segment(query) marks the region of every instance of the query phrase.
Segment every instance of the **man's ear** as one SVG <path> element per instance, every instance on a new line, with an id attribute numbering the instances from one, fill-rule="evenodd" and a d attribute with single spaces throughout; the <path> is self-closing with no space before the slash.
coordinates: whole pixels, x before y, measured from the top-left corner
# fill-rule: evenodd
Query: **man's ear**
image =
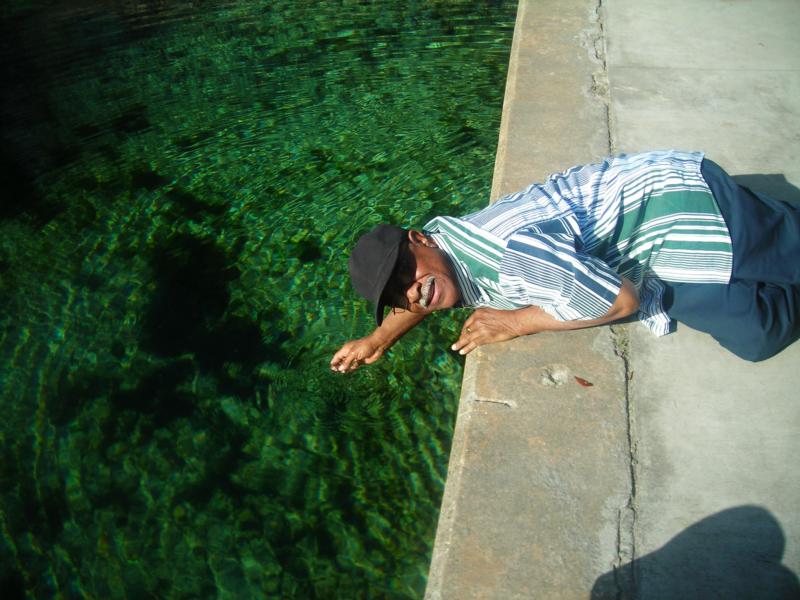
<path id="1" fill-rule="evenodd" d="M 434 240 L 427 236 L 421 232 L 416 230 L 408 230 L 408 236 L 409 242 L 412 244 L 421 245 L 429 247 L 438 247 L 434 241 Z"/>

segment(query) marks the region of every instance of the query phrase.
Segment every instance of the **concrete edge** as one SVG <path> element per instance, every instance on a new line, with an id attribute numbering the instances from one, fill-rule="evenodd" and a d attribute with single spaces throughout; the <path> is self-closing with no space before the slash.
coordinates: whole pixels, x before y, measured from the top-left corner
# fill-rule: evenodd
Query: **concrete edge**
<path id="1" fill-rule="evenodd" d="M 455 430 L 451 447 L 445 490 L 442 499 L 440 512 L 425 597 L 434 600 L 440 600 L 442 596 L 442 587 L 450 553 L 454 527 L 457 519 L 458 507 L 457 499 L 462 487 L 462 478 L 466 462 L 469 434 L 469 425 L 477 397 L 476 392 L 476 382 L 478 362 L 468 357 L 465 367 L 456 421 L 458 425 Z"/>
<path id="2" fill-rule="evenodd" d="M 457 510 L 457 499 L 461 486 L 461 480 L 466 460 L 466 452 L 470 418 L 476 397 L 475 379 L 478 365 L 473 354 L 466 359 L 453 438 L 450 451 L 445 489 L 443 495 L 425 597 L 437 600 L 441 597 L 443 579 L 442 575 L 446 567 Z M 525 21 L 527 2 L 520 1 L 517 8 L 514 33 L 512 39 L 501 118 L 490 199 L 493 202 L 499 195 L 499 174 L 504 168 L 509 124 L 508 113 L 511 109 L 517 77 L 518 56 L 520 51 L 521 41 L 520 29 Z"/>
<path id="3" fill-rule="evenodd" d="M 450 552 L 453 529 L 457 514 L 457 498 L 459 494 L 467 453 L 469 425 L 476 396 L 476 379 L 478 363 L 473 354 L 466 359 L 456 420 L 449 458 L 445 489 L 443 494 L 432 555 L 425 596 L 433 600 L 439 600 L 442 596 L 443 578 Z M 518 3 L 507 74 L 490 198 L 491 202 L 499 197 L 500 174 L 504 169 L 510 120 L 507 116 L 512 109 L 517 76 L 521 43 L 521 29 L 527 21 L 526 17 L 527 3 L 523 0 Z"/>
<path id="4" fill-rule="evenodd" d="M 521 29 L 527 21 L 527 3 L 521 0 L 518 4 L 515 26 L 509 58 L 509 65 L 507 73 L 496 154 L 490 197 L 490 202 L 493 202 L 501 196 L 501 186 L 502 174 L 505 169 L 508 139 L 511 120 L 508 116 L 512 109 L 516 86 L 521 45 Z"/>
<path id="5" fill-rule="evenodd" d="M 520 0 L 518 7 L 508 69 L 490 201 L 570 165 L 590 162 L 608 154 L 614 148 L 605 57 L 604 14 L 601 0 L 571 0 L 567 5 L 553 0 Z M 448 570 L 457 569 L 460 559 L 456 545 L 459 536 L 454 533 L 459 519 L 459 498 L 465 489 L 469 460 L 470 432 L 474 427 L 474 410 L 479 400 L 477 381 L 485 360 L 473 354 L 467 357 L 445 488 L 435 540 L 425 597 L 434 600 L 451 597 L 451 590 L 447 590 Z M 617 536 L 617 563 L 629 558 L 633 551 L 631 540 L 631 501 L 619 507 L 613 526 Z M 548 45 L 550 35 L 560 43 L 554 47 Z M 591 349 L 575 347 L 577 353 Z"/>

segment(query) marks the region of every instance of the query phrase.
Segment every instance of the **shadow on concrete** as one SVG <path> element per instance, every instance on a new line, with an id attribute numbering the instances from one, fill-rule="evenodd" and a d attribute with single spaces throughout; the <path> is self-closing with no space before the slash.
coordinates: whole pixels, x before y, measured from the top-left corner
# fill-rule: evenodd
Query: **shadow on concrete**
<path id="1" fill-rule="evenodd" d="M 744 174 L 732 176 L 733 180 L 739 185 L 750 189 L 751 191 L 769 196 L 777 200 L 780 200 L 800 207 L 800 190 L 788 181 L 783 174 Z"/>
<path id="2" fill-rule="evenodd" d="M 591 600 L 633 599 L 650 600 L 671 599 L 779 600 L 800 598 L 800 584 L 796 575 L 781 564 L 786 540 L 779 523 L 769 511 L 757 506 L 741 506 L 722 511 L 706 518 L 679 533 L 660 549 L 606 574 L 596 580 L 590 596 Z"/>

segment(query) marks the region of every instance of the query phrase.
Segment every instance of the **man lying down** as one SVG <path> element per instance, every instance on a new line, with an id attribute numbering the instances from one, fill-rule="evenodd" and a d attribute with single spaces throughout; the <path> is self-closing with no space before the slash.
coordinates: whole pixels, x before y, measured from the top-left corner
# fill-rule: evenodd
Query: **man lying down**
<path id="1" fill-rule="evenodd" d="M 368 336 L 346 342 L 330 361 L 332 370 L 345 373 L 378 360 L 394 343 L 432 312 L 453 307 L 474 307 L 452 349 L 466 355 L 478 346 L 545 331 L 567 330 L 609 324 L 634 314 L 658 337 L 670 333 L 676 320 L 711 335 L 725 348 L 747 361 L 768 359 L 800 337 L 800 209 L 742 187 L 700 152 L 657 151 L 611 157 L 597 164 L 575 167 L 503 198 L 483 210 L 463 217 L 438 216 L 416 231 L 381 224 L 358 240 L 348 263 L 354 288 L 375 306 L 376 327 Z"/>

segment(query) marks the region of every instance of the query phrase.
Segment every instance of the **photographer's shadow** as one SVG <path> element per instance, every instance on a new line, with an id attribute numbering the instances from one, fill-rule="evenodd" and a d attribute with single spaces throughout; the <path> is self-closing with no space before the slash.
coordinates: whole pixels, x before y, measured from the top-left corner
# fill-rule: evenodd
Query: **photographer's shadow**
<path id="1" fill-rule="evenodd" d="M 640 600 L 704 600 L 708 599 L 733 600 L 787 600 L 800 598 L 800 584 L 796 575 L 781 563 L 785 545 L 785 538 L 779 523 L 768 510 L 756 506 L 741 506 L 717 513 L 702 520 L 681 532 L 661 548 L 597 579 L 591 593 L 591 600 L 633 599 Z"/>
<path id="2" fill-rule="evenodd" d="M 800 206 L 800 190 L 787 180 L 784 174 L 744 174 L 732 176 L 732 179 L 739 185 L 747 188 L 757 194 L 762 194 L 773 198 L 796 206 Z"/>

